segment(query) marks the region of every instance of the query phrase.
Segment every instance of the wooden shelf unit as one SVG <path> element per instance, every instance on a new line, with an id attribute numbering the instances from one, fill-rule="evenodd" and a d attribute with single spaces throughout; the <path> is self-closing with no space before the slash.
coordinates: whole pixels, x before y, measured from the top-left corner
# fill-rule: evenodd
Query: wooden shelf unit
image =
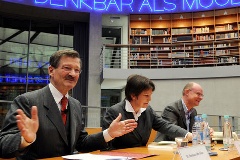
<path id="1" fill-rule="evenodd" d="M 240 65 L 240 40 L 239 36 L 240 32 L 240 8 L 231 8 L 227 9 L 196 12 L 165 14 L 153 14 L 129 15 L 129 68 L 167 68 L 190 67 L 212 66 L 235 65 Z"/>

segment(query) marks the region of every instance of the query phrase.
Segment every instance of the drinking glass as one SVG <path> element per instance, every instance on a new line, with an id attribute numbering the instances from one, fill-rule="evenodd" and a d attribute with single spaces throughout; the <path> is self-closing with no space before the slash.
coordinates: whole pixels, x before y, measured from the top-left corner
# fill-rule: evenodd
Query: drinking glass
<path id="1" fill-rule="evenodd" d="M 184 137 L 176 137 L 175 140 L 177 146 L 176 147 L 176 151 L 175 149 L 174 154 L 172 160 L 181 160 L 181 156 L 179 154 L 179 148 L 182 147 L 186 147 L 188 144 L 188 139 Z"/>
<path id="2" fill-rule="evenodd" d="M 188 139 L 184 137 L 177 137 L 176 136 L 175 141 L 177 145 L 176 155 L 177 153 L 178 155 L 178 149 L 181 147 L 186 147 L 188 144 Z"/>
<path id="3" fill-rule="evenodd" d="M 229 158 L 232 157 L 237 157 L 238 156 L 238 152 L 236 147 L 234 145 L 234 139 L 232 138 L 229 139 L 228 153 Z"/>

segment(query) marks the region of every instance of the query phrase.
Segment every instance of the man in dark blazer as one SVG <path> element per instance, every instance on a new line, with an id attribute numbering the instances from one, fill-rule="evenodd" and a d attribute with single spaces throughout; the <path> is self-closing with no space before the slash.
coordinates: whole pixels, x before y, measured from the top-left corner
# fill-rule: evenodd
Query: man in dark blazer
<path id="1" fill-rule="evenodd" d="M 81 60 L 79 56 L 79 53 L 73 50 L 60 50 L 53 54 L 50 58 L 48 70 L 50 77 L 50 84 L 41 89 L 23 94 L 15 98 L 8 113 L 7 114 L 0 135 L 0 146 L 1 156 L 5 158 L 10 158 L 15 157 L 20 160 L 28 160 L 61 156 L 65 155 L 72 154 L 76 151 L 87 152 L 100 149 L 105 149 L 107 146 L 107 142 L 117 137 L 130 132 L 133 131 L 137 124 L 134 119 L 120 121 L 121 115 L 119 115 L 109 127 L 109 128 L 97 134 L 89 135 L 85 132 L 82 119 L 82 110 L 80 102 L 69 95 L 68 96 L 68 91 L 72 89 L 76 84 L 81 72 Z M 66 110 L 62 111 L 61 99 L 65 96 L 68 100 Z M 60 114 L 67 116 L 66 124 L 65 124 Z"/>
<path id="2" fill-rule="evenodd" d="M 110 149 L 127 148 L 131 147 L 144 146 L 146 145 L 150 136 L 152 128 L 153 129 L 162 133 L 170 135 L 173 137 L 187 137 L 190 141 L 193 135 L 186 130 L 180 127 L 170 123 L 166 121 L 156 114 L 156 112 L 149 105 L 153 91 L 155 90 L 155 86 L 153 82 L 147 78 L 143 76 L 139 75 L 131 75 L 128 79 L 125 88 L 125 95 L 126 99 L 119 103 L 109 108 L 105 115 L 103 119 L 103 126 L 102 124 L 103 129 L 108 128 L 112 121 L 117 117 L 120 112 L 123 119 L 134 119 L 138 122 L 138 126 L 134 131 L 124 135 L 116 138 L 109 143 Z"/>
<path id="3" fill-rule="evenodd" d="M 182 98 L 170 104 L 166 107 L 165 108 L 162 114 L 162 118 L 189 131 L 190 132 L 192 131 L 192 127 L 194 122 L 194 118 L 197 114 L 197 110 L 193 107 L 200 105 L 199 104 L 203 98 L 203 91 L 202 87 L 198 84 L 194 82 L 188 82 L 183 89 L 182 94 Z M 174 138 L 166 134 L 158 132 L 154 141 L 158 142 L 161 141 L 174 141 Z"/>

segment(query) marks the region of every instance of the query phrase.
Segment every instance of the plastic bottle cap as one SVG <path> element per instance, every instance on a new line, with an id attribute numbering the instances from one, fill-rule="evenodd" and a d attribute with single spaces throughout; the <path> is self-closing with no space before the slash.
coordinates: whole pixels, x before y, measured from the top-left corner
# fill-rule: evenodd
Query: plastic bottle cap
<path id="1" fill-rule="evenodd" d="M 224 118 L 227 119 L 229 118 L 229 115 L 224 115 Z"/>
<path id="2" fill-rule="evenodd" d="M 202 114 L 202 118 L 207 118 L 207 114 Z"/>
<path id="3" fill-rule="evenodd" d="M 194 119 L 196 121 L 198 121 L 199 117 L 198 119 L 198 116 L 195 116 Z"/>

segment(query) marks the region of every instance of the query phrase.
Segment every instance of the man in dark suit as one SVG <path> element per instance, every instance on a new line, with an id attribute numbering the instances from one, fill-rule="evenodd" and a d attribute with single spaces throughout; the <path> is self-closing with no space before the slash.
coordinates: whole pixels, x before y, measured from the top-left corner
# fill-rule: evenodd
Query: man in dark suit
<path id="1" fill-rule="evenodd" d="M 8 113 L 7 114 L 0 135 L 0 145 L 1 157 L 8 158 L 16 157 L 17 159 L 26 160 L 36 159 L 73 154 L 75 150 L 85 152 L 101 149 L 105 149 L 107 146 L 107 142 L 117 137 L 130 132 L 133 131 L 137 124 L 134 119 L 120 121 L 121 115 L 118 116 L 109 127 L 109 128 L 97 134 L 89 135 L 85 131 L 83 127 L 82 114 L 82 110 L 80 102 L 69 95 L 68 96 L 68 91 L 72 89 L 76 84 L 81 72 L 81 60 L 79 56 L 79 53 L 73 50 L 61 50 L 53 54 L 50 58 L 48 70 L 50 77 L 50 84 L 43 88 L 35 91 L 26 93 L 15 98 Z M 61 101 L 63 97 L 68 98 L 64 105 Z M 63 110 L 61 107 L 65 105 L 68 107 Z M 65 118 L 63 120 L 61 115 Z"/>
<path id="2" fill-rule="evenodd" d="M 166 107 L 165 108 L 162 114 L 162 118 L 189 131 L 190 132 L 192 131 L 192 127 L 194 122 L 194 118 L 197 114 L 197 110 L 193 107 L 200 105 L 199 104 L 203 98 L 203 91 L 202 87 L 198 84 L 194 82 L 188 82 L 183 89 L 182 94 L 182 98 L 170 104 Z M 169 136 L 169 135 L 158 132 L 154 141 L 158 142 L 161 141 L 174 141 L 174 138 Z"/>
<path id="3" fill-rule="evenodd" d="M 134 119 L 138 122 L 138 126 L 134 131 L 124 135 L 116 138 L 109 143 L 110 149 L 127 148 L 131 147 L 144 146 L 146 145 L 150 136 L 152 128 L 153 129 L 162 133 L 170 135 L 173 137 L 187 137 L 190 141 L 193 135 L 186 130 L 180 127 L 170 123 L 166 121 L 156 114 L 156 112 L 149 105 L 153 91 L 155 90 L 155 86 L 153 82 L 147 78 L 143 76 L 139 75 L 132 75 L 127 79 L 127 83 L 125 87 L 125 95 L 126 99 L 119 103 L 109 108 L 105 115 L 103 119 L 103 129 L 108 128 L 112 122 L 118 115 L 120 112 L 122 115 L 122 119 Z"/>

